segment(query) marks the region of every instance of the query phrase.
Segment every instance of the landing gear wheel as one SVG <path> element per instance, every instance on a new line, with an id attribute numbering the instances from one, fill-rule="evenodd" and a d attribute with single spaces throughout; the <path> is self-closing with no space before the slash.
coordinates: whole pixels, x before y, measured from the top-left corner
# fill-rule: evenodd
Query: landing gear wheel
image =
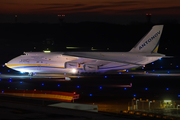
<path id="1" fill-rule="evenodd" d="M 27 75 L 32 76 L 34 75 L 33 72 L 31 72 Z"/>

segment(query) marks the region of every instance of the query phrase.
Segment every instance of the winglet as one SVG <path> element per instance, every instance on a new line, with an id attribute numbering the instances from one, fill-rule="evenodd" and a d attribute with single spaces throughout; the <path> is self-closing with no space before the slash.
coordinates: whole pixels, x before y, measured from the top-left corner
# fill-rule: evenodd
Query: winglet
<path id="1" fill-rule="evenodd" d="M 163 25 L 156 25 L 154 26 L 153 26 L 151 30 L 133 47 L 130 51 L 131 52 L 137 52 L 152 53 L 157 53 L 159 45 L 159 41 L 163 30 Z"/>

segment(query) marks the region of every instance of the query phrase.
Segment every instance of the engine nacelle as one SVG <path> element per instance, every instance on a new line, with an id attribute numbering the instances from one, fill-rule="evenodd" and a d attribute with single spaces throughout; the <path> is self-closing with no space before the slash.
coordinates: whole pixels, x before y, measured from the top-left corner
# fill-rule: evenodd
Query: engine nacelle
<path id="1" fill-rule="evenodd" d="M 83 67 L 84 71 L 97 71 L 98 70 L 98 66 L 97 65 L 89 64 L 84 64 Z"/>
<path id="2" fill-rule="evenodd" d="M 79 67 L 79 63 L 73 62 L 66 62 L 65 64 L 65 68 L 78 68 Z"/>

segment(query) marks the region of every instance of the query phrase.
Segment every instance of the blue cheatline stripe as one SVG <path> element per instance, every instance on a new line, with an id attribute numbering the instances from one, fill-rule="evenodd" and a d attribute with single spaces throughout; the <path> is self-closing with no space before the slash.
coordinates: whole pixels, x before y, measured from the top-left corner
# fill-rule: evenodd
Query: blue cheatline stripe
<path id="1" fill-rule="evenodd" d="M 38 67 L 49 68 L 53 68 L 66 69 L 63 67 L 56 67 L 44 66 L 22 66 L 18 67 L 10 67 L 15 69 L 18 68 L 29 68 Z"/>

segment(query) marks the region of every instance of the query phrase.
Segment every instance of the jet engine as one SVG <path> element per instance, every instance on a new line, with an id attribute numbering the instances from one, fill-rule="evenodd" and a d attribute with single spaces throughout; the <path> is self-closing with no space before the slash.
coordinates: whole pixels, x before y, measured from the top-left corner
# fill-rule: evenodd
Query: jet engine
<path id="1" fill-rule="evenodd" d="M 65 68 L 78 68 L 79 67 L 79 63 L 73 62 L 66 62 L 65 64 Z"/>
<path id="2" fill-rule="evenodd" d="M 97 65 L 89 64 L 84 64 L 83 67 L 84 71 L 97 71 L 98 70 L 98 66 Z"/>

